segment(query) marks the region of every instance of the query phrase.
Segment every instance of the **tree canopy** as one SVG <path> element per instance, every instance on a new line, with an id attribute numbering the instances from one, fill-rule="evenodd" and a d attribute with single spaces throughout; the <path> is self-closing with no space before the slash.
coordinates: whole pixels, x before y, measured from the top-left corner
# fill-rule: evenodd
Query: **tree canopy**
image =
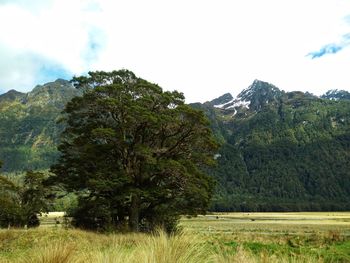
<path id="1" fill-rule="evenodd" d="M 44 187 L 43 182 L 45 178 L 44 173 L 28 171 L 24 177 L 22 183 L 14 182 L 5 176 L 0 175 L 0 227 L 8 227 L 12 226 L 17 227 L 24 227 L 22 226 L 34 227 L 40 224 L 38 216 L 43 212 L 47 212 L 49 207 L 47 197 L 49 194 L 49 189 Z"/>
<path id="2" fill-rule="evenodd" d="M 208 207 L 214 185 L 212 179 L 204 173 L 202 168 L 213 163 L 213 157 L 218 147 L 209 127 L 209 123 L 202 111 L 196 110 L 185 104 L 183 93 L 164 91 L 157 85 L 137 77 L 131 71 L 121 70 L 110 72 L 90 72 L 88 76 L 76 77 L 71 81 L 76 88 L 84 90 L 84 95 L 73 99 L 64 109 L 66 127 L 62 134 L 61 143 L 58 148 L 61 153 L 58 163 L 50 168 L 54 174 L 50 179 L 51 183 L 58 184 L 69 192 L 74 192 L 79 196 L 77 209 L 73 214 L 73 223 L 78 227 L 104 230 L 110 227 L 119 227 L 127 225 L 132 231 L 149 230 L 160 224 L 171 230 L 174 226 L 179 215 L 204 213 Z"/>

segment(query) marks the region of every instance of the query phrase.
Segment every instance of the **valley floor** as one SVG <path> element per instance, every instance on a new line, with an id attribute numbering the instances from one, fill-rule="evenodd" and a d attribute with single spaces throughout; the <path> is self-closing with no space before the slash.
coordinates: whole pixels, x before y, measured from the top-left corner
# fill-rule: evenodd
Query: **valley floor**
<path id="1" fill-rule="evenodd" d="M 120 262 L 155 263 L 230 262 L 350 262 L 350 212 L 324 212 L 320 213 L 218 213 L 190 218 L 182 218 L 180 226 L 183 230 L 181 235 L 169 236 L 160 231 L 152 235 L 142 234 L 99 234 L 62 227 L 62 214 L 51 214 L 42 218 L 43 225 L 37 229 L 25 230 L 0 230 L 0 262 L 40 262 L 44 263 L 87 262 Z"/>

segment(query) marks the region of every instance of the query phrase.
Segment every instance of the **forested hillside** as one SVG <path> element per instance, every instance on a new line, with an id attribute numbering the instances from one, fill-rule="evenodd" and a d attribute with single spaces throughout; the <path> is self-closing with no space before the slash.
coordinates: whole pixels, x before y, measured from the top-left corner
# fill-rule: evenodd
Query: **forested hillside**
<path id="1" fill-rule="evenodd" d="M 217 188 L 212 210 L 229 211 L 272 211 L 307 210 L 350 210 L 350 99 L 349 92 L 333 90 L 320 97 L 301 92 L 285 92 L 268 83 L 256 80 L 251 86 L 244 90 L 235 98 L 228 93 L 210 102 L 192 104 L 193 107 L 204 110 L 210 121 L 215 135 L 221 143 L 221 149 L 215 157 L 219 163 L 208 172 L 217 179 Z M 30 169 L 47 169 L 56 159 L 58 155 L 56 147 L 63 127 L 57 123 L 64 105 L 73 97 L 81 94 L 68 81 L 58 80 L 35 88 L 27 94 L 11 91 L 0 96 L 0 158 L 4 163 L 3 172 L 19 172 Z"/>
<path id="2" fill-rule="evenodd" d="M 24 170 L 34 169 L 46 169 L 57 159 L 57 151 L 56 147 L 62 128 L 57 122 L 60 114 L 67 102 L 80 93 L 68 81 L 59 79 L 54 82 L 36 86 L 30 93 L 22 93 L 12 90 L 0 96 L 0 159 L 4 164 L 3 171 L 20 172 Z"/>
<path id="3" fill-rule="evenodd" d="M 235 99 L 229 94 L 207 103 L 193 105 L 206 111 L 208 116 L 212 121 L 212 126 L 222 143 L 217 167 L 209 172 L 218 180 L 218 188 L 216 198 L 213 203 L 213 209 L 223 211 L 241 210 L 246 211 L 272 211 L 307 210 L 350 210 L 350 100 L 336 91 L 328 92 L 322 99 L 308 93 L 298 92 L 284 92 L 272 85 L 265 82 L 255 81 L 250 87 L 240 93 Z"/>

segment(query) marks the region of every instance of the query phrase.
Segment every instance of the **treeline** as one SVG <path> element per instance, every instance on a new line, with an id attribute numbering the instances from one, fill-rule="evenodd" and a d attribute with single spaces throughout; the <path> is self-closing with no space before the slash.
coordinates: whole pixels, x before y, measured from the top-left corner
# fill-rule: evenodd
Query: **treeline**
<path id="1" fill-rule="evenodd" d="M 43 212 L 48 212 L 50 195 L 49 190 L 43 184 L 45 178 L 44 173 L 28 171 L 21 179 L 13 178 L 11 179 L 5 176 L 0 175 L 0 228 L 21 227 L 37 227 L 40 223 L 38 216 Z M 0 167 L 1 169 L 2 163 L 1 162 Z"/>

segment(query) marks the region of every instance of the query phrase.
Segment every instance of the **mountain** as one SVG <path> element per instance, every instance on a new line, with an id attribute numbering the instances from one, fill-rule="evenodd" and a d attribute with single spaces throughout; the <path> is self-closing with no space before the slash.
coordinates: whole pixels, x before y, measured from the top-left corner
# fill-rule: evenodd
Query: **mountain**
<path id="1" fill-rule="evenodd" d="M 212 123 L 212 128 L 222 144 L 221 149 L 217 156 L 218 166 L 208 171 L 218 180 L 217 191 L 212 209 L 219 211 L 279 211 L 312 210 L 350 210 L 350 101 L 343 97 L 337 100 L 323 96 L 320 98 L 309 93 L 297 92 L 285 92 L 266 82 L 255 80 L 251 86 L 244 90 L 235 98 L 230 94 L 226 94 L 212 101 L 201 104 L 196 103 L 192 106 L 204 110 Z M 325 94 L 335 94 L 329 92 Z"/>
<path id="2" fill-rule="evenodd" d="M 7 103 L 5 102 L 10 102 L 22 99 L 25 95 L 25 93 L 22 93 L 15 90 L 11 90 L 6 93 L 1 95 L 0 96 L 0 105 Z"/>
<path id="3" fill-rule="evenodd" d="M 337 100 L 350 100 L 350 92 L 348 92 L 344 90 L 340 90 L 334 89 L 336 90 L 330 90 L 328 91 L 323 95 L 321 97 L 326 99 Z"/>
<path id="4" fill-rule="evenodd" d="M 299 91 L 286 92 L 267 82 L 256 80 L 234 98 L 229 92 L 209 102 L 191 104 L 192 107 L 203 110 L 211 122 L 211 128 L 222 145 L 215 157 L 219 165 L 207 171 L 217 180 L 217 188 L 211 209 L 218 211 L 287 211 L 310 210 L 350 210 L 350 106 L 349 93 L 345 91 L 331 90 L 320 97 Z M 30 169 L 47 169 L 56 159 L 58 155 L 56 147 L 59 140 L 59 135 L 63 128 L 57 121 L 65 104 L 75 96 L 82 94 L 67 81 L 59 79 L 53 82 L 37 86 L 30 93 L 23 93 L 12 90 L 0 96 L 0 160 L 4 161 L 3 171 L 19 172 Z"/>
<path id="5" fill-rule="evenodd" d="M 62 130 L 62 126 L 56 123 L 66 103 L 76 96 L 80 94 L 68 81 L 60 79 L 57 80 L 43 85 L 36 86 L 31 92 L 23 93 L 11 90 L 4 94 L 0 95 L 0 158 L 4 163 L 3 171 L 20 171 L 32 169 L 44 169 L 49 167 L 53 163 L 57 156 L 56 146 L 58 141 L 59 135 Z"/>

